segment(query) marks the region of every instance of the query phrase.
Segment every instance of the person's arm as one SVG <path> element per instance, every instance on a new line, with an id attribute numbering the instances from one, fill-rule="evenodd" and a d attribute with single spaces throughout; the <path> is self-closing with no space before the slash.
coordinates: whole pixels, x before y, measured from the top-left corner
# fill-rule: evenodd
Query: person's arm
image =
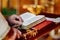
<path id="1" fill-rule="evenodd" d="M 22 34 L 19 30 L 15 28 L 11 28 L 10 32 L 9 32 L 3 40 L 13 40 L 20 39 L 22 35 Z"/>

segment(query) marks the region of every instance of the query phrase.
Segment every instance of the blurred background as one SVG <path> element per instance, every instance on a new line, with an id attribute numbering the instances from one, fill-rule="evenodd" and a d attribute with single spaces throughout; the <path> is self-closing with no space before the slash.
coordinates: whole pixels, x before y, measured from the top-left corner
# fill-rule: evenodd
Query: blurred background
<path id="1" fill-rule="evenodd" d="M 45 7 L 45 11 L 43 12 L 53 14 L 60 15 L 60 7 L 59 3 L 60 5 L 60 0 L 37 0 L 37 3 L 35 2 L 36 0 L 25 0 L 27 1 L 23 0 L 0 0 L 0 7 L 5 8 L 13 8 L 17 10 L 18 10 L 19 14 L 23 13 L 29 10 L 23 8 L 24 5 L 36 5 L 34 4 L 43 5 Z M 51 12 L 51 10 L 52 10 L 52 11 Z"/>
<path id="2" fill-rule="evenodd" d="M 4 13 L 3 14 L 7 16 L 13 14 L 17 14 L 18 15 L 22 14 L 26 12 L 30 12 L 35 14 L 38 15 L 42 14 L 50 17 L 55 17 L 53 18 L 58 17 L 60 17 L 60 0 L 0 0 L 0 12 Z M 50 32 L 49 32 L 45 35 L 37 39 L 40 40 L 60 40 L 60 23 L 57 27 L 57 28 L 54 29 Z M 9 11 L 9 12 L 8 13 L 8 11 Z M 8 15 L 6 15 L 6 14 L 7 14 Z"/>

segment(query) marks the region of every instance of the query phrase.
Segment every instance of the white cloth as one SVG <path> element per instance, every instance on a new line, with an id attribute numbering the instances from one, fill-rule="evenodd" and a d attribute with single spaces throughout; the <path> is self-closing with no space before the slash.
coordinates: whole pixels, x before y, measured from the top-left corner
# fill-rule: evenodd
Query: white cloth
<path id="1" fill-rule="evenodd" d="M 0 14 L 0 40 L 4 38 L 7 34 L 9 32 L 10 28 L 7 22 L 1 13 Z"/>

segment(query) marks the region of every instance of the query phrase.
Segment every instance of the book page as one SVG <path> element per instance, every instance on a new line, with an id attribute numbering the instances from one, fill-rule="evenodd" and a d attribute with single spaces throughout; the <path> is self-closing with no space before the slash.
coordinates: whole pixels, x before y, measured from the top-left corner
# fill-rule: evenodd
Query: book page
<path id="1" fill-rule="evenodd" d="M 59 17 L 55 19 L 55 22 L 60 22 L 60 17 Z"/>
<path id="2" fill-rule="evenodd" d="M 52 18 L 46 17 L 46 19 L 54 22 L 59 23 L 60 21 L 60 17 L 56 18 Z"/>
<path id="3" fill-rule="evenodd" d="M 25 21 L 35 16 L 37 16 L 31 13 L 27 12 L 25 13 L 24 13 L 21 15 L 20 16 L 23 20 L 24 21 Z"/>
<path id="4" fill-rule="evenodd" d="M 46 16 L 40 15 L 36 16 L 35 16 L 29 19 L 24 22 L 23 21 L 23 25 L 28 25 L 35 22 L 39 20 L 42 21 L 41 19 L 45 17 Z"/>

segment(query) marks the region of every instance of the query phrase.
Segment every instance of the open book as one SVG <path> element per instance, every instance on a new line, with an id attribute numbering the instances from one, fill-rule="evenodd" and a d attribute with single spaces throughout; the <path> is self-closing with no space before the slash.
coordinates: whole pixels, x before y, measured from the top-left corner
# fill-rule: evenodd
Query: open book
<path id="1" fill-rule="evenodd" d="M 0 40 L 2 40 L 7 34 L 9 32 L 10 28 L 7 22 L 3 16 L 1 12 L 0 15 Z"/>
<path id="2" fill-rule="evenodd" d="M 25 13 L 24 13 L 21 15 L 19 16 L 23 19 L 23 23 L 21 28 L 23 29 L 27 29 L 31 28 L 36 25 L 44 21 L 45 20 L 46 20 L 45 16 L 43 15 L 37 15 L 37 16 L 31 13 L 27 12 Z"/>

